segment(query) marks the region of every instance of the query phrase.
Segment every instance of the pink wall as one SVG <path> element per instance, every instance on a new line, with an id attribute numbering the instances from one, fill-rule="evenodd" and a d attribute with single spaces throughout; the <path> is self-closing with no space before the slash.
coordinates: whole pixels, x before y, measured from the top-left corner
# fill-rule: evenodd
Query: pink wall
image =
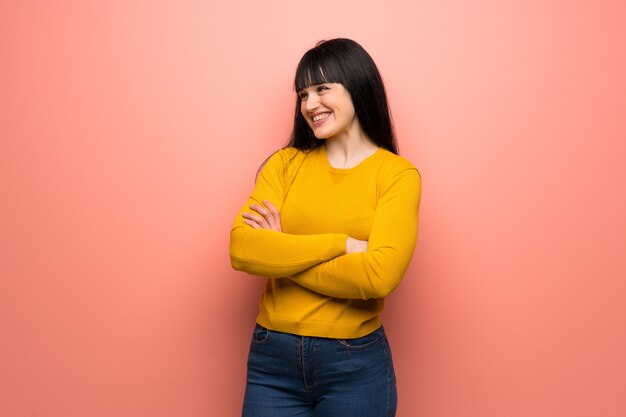
<path id="1" fill-rule="evenodd" d="M 400 391 L 399 417 L 623 417 L 626 413 L 626 113 L 626 3 L 622 1 L 373 1 L 259 2 L 124 1 L 4 1 L 0 6 L 0 236 L 0 415 L 10 417 L 164 417 L 238 416 L 242 397 L 248 341 L 262 284 L 259 279 L 231 271 L 227 250 L 228 232 L 234 215 L 251 188 L 258 164 L 288 137 L 294 97 L 290 84 L 298 57 L 319 39 L 348 35 L 362 43 L 376 59 L 387 84 L 403 154 L 419 167 L 424 180 L 418 249 L 405 281 L 390 298 L 384 318 L 395 355 Z"/>

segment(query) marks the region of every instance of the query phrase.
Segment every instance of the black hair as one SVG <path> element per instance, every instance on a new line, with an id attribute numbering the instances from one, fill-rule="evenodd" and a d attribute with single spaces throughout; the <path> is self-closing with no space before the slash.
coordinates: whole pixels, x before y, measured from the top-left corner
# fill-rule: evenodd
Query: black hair
<path id="1" fill-rule="evenodd" d="M 316 46 L 305 53 L 297 66 L 294 84 L 296 92 L 313 85 L 325 83 L 341 83 L 350 94 L 355 110 L 356 115 L 364 132 L 370 140 L 378 146 L 397 154 L 398 150 L 390 112 L 387 101 L 383 80 L 372 58 L 363 47 L 353 40 L 341 38 L 318 42 Z M 288 145 L 304 151 L 316 148 L 322 145 L 323 141 L 316 139 L 312 131 L 301 113 L 301 99 L 297 93 L 293 129 L 290 136 Z"/>

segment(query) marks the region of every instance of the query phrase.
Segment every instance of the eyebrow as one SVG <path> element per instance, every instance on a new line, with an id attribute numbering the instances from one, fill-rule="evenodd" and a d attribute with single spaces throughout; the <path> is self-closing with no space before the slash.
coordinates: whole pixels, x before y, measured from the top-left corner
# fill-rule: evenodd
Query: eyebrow
<path id="1" fill-rule="evenodd" d="M 296 91 L 297 95 L 298 94 L 309 88 L 319 86 L 325 84 L 329 84 L 329 82 L 321 82 L 323 83 L 312 84 L 300 90 Z"/>

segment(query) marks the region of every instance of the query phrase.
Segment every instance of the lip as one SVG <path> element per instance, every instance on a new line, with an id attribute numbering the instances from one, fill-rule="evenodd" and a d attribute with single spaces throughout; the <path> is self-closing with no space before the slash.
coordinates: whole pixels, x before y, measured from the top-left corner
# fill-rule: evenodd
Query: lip
<path id="1" fill-rule="evenodd" d="M 331 111 L 319 111 L 321 112 L 316 112 L 308 115 L 311 121 L 311 124 L 315 127 L 317 127 L 325 123 L 333 114 Z M 314 117 L 319 115 L 322 114 L 329 114 L 329 116 L 317 121 L 313 121 Z"/>

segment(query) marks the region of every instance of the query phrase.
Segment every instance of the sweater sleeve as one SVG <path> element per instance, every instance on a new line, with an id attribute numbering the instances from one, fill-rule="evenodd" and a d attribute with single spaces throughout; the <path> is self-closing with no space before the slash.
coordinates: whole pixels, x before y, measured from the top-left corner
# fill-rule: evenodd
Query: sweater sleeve
<path id="1" fill-rule="evenodd" d="M 331 297 L 354 299 L 363 299 L 384 298 L 398 286 L 411 260 L 416 244 L 418 221 L 418 213 L 421 191 L 421 179 L 417 170 L 413 168 L 401 171 L 393 177 L 380 199 L 378 203 L 369 235 L 367 252 L 347 254 L 337 257 L 314 266 L 290 277 L 293 281 L 306 288 Z"/>
<path id="2" fill-rule="evenodd" d="M 297 235 L 262 229 L 255 229 L 245 223 L 242 215 L 243 211 L 254 212 L 248 207 L 252 204 L 263 205 L 262 201 L 267 200 L 273 203 L 279 211 L 282 209 L 287 189 L 291 181 L 290 170 L 285 166 L 289 163 L 297 164 L 292 153 L 282 149 L 271 156 L 261 170 L 254 189 L 244 206 L 238 214 L 231 230 L 229 250 L 232 267 L 237 270 L 266 277 L 285 277 L 295 274 L 320 263 L 344 254 L 347 235 L 335 233 L 304 235 Z"/>

